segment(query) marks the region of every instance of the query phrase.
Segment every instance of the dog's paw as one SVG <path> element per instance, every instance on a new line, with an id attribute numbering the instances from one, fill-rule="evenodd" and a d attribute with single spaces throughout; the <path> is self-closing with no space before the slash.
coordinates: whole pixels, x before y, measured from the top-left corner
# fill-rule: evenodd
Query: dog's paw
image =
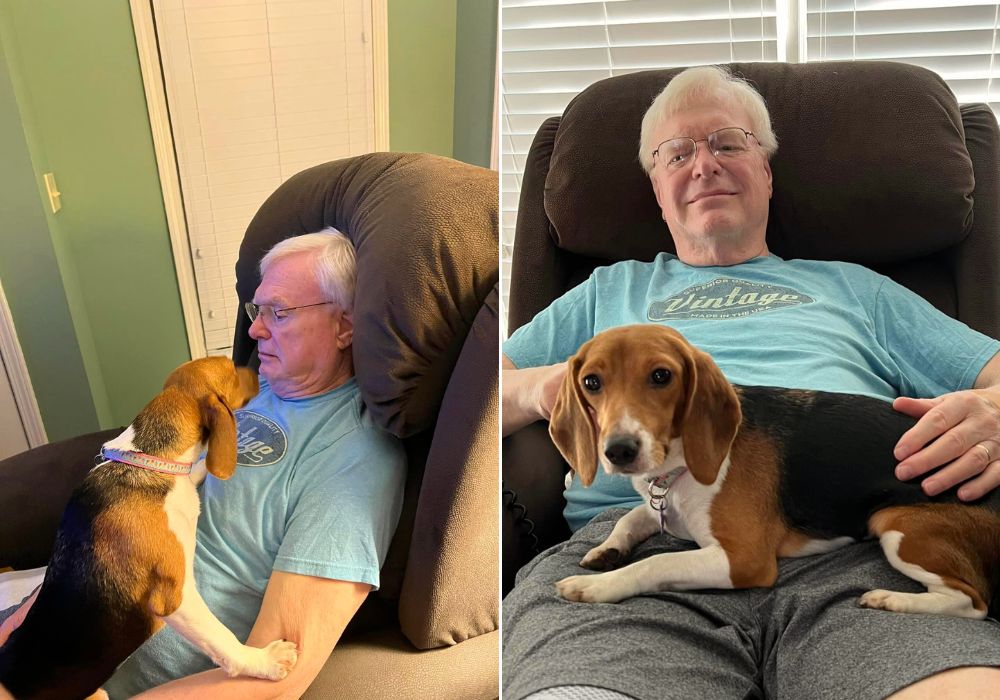
<path id="1" fill-rule="evenodd" d="M 247 646 L 243 648 L 244 653 L 234 659 L 221 659 L 216 663 L 232 677 L 243 675 L 275 681 L 284 679 L 297 661 L 297 646 L 292 642 L 281 640 L 277 640 L 262 648 L 251 647 Z"/>
<path id="2" fill-rule="evenodd" d="M 630 597 L 631 593 L 622 589 L 617 578 L 609 573 L 604 574 L 571 576 L 556 582 L 556 589 L 558 594 L 565 599 L 570 601 L 590 603 L 614 603 Z"/>
<path id="3" fill-rule="evenodd" d="M 599 571 L 606 571 L 614 569 L 620 565 L 624 558 L 624 554 L 618 548 L 599 546 L 589 551 L 580 562 L 580 566 L 589 569 Z"/>
<path id="4" fill-rule="evenodd" d="M 860 607 L 898 612 L 908 612 L 907 607 L 898 592 L 879 589 L 869 591 L 861 596 L 858 602 Z"/>
<path id="5" fill-rule="evenodd" d="M 266 675 L 260 676 L 272 680 L 280 680 L 285 678 L 297 662 L 297 646 L 292 642 L 281 640 L 277 640 L 262 648 L 267 657 L 266 668 Z"/>

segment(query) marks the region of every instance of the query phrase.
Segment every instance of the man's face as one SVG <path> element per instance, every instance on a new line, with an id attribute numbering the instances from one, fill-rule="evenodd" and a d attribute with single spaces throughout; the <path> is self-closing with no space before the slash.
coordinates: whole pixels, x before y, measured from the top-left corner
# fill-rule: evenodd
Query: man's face
<path id="1" fill-rule="evenodd" d="M 293 398 L 318 394 L 337 387 L 354 374 L 350 350 L 353 328 L 351 314 L 345 314 L 334 304 L 324 304 L 289 311 L 285 318 L 277 318 L 265 312 L 260 313 L 249 328 L 249 335 L 257 341 L 261 375 L 268 381 L 276 394 L 284 398 Z M 327 300 L 315 278 L 310 253 L 300 253 L 275 261 L 270 265 L 254 295 L 255 304 L 281 309 L 316 304 Z"/>
<path id="2" fill-rule="evenodd" d="M 677 246 L 679 256 L 688 263 L 684 254 L 703 250 L 749 250 L 756 254 L 764 245 L 769 201 L 772 190 L 771 172 L 766 154 L 753 137 L 748 137 L 749 152 L 737 157 L 713 155 L 705 140 L 698 141 L 696 154 L 680 167 L 666 168 L 658 155 L 650 175 L 656 197 Z M 650 146 L 654 149 L 669 138 L 688 137 L 699 140 L 720 129 L 734 126 L 751 131 L 750 121 L 742 107 L 715 102 L 679 113 L 668 119 L 655 131 Z M 689 261 L 698 264 L 699 259 Z"/>

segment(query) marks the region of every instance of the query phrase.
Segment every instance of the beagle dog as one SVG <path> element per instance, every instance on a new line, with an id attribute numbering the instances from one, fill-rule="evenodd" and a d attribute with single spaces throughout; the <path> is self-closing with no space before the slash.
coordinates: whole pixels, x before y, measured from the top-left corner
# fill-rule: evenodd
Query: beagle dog
<path id="1" fill-rule="evenodd" d="M 917 481 L 901 483 L 894 475 L 896 441 L 916 422 L 881 400 L 849 394 L 730 385 L 710 356 L 690 345 L 678 331 L 653 323 L 615 328 L 593 337 L 571 358 L 551 416 L 549 435 L 584 485 L 592 484 L 599 461 L 606 473 L 626 475 L 645 502 L 621 518 L 606 541 L 588 552 L 579 564 L 606 573 L 568 577 L 556 583 L 558 594 L 571 601 L 610 602 L 662 590 L 771 587 L 778 577 L 777 558 L 805 556 L 832 550 L 870 535 L 877 537 L 891 566 L 929 589 L 924 594 L 873 590 L 861 596 L 860 606 L 885 610 L 942 614 L 983 619 L 1000 588 L 1000 495 L 997 491 L 972 504 L 959 504 L 954 490 L 928 498 Z M 700 545 L 696 550 L 655 555 L 619 568 L 635 545 L 662 530 Z"/>
<path id="2" fill-rule="evenodd" d="M 236 423 L 233 411 L 245 405 L 258 391 L 257 375 L 224 357 L 209 357 L 185 363 L 169 375 L 162 390 L 121 435 L 103 445 L 99 461 L 72 496 L 62 516 L 49 566 L 23 621 L 0 649 L 0 682 L 17 698 L 66 698 L 105 697 L 99 689 L 119 664 L 166 622 L 231 675 L 247 675 L 276 680 L 284 678 L 297 659 L 296 646 L 280 639 L 263 648 L 246 647 L 214 617 L 196 590 L 192 569 L 196 527 L 200 506 L 196 488 L 207 472 L 227 480 L 235 471 L 237 455 Z"/>

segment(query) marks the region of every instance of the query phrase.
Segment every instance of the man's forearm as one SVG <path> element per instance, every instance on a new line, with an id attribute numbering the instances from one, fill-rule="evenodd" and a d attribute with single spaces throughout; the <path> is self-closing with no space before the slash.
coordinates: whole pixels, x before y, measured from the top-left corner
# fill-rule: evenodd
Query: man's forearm
<path id="1" fill-rule="evenodd" d="M 541 406 L 541 394 L 547 378 L 551 376 L 551 367 L 543 367 L 516 369 L 505 361 L 502 373 L 502 435 L 506 436 L 537 420 L 547 420 L 548 416 L 543 413 Z"/>
<path id="2" fill-rule="evenodd" d="M 251 700 L 258 698 L 298 698 L 309 688 L 332 653 L 348 623 L 360 607 L 372 587 L 366 584 L 274 571 L 268 584 L 257 620 L 247 640 L 248 645 L 262 648 L 275 639 L 284 639 L 294 642 L 298 648 L 298 661 L 284 680 L 274 681 L 244 677 L 230 678 L 222 669 L 215 669 L 173 681 L 145 692 L 136 697 L 146 700 L 216 699 Z"/>
<path id="3" fill-rule="evenodd" d="M 176 680 L 149 690 L 137 696 L 143 700 L 199 700 L 203 698 L 242 700 L 285 698 L 298 698 L 304 690 L 291 675 L 282 681 L 272 681 L 245 677 L 231 678 L 221 669 L 218 668 Z"/>

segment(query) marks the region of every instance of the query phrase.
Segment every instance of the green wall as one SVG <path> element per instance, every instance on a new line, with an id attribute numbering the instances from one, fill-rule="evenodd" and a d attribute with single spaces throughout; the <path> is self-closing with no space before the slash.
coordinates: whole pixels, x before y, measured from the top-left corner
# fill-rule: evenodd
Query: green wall
<path id="1" fill-rule="evenodd" d="M 0 251 L 0 276 L 49 439 L 90 432 L 98 428 L 98 419 L 58 262 L 36 182 L 27 140 L 22 124 L 6 58 L 4 32 L 0 31 L 0 154 Z M 5 26 L 0 15 L 0 30 Z"/>
<path id="2" fill-rule="evenodd" d="M 166 374 L 189 356 L 128 2 L 84 2 L 80 0 L 5 0 L 0 5 L 0 30 L 10 79 L 33 168 L 32 177 L 37 189 L 34 204 L 46 212 L 47 231 L 36 229 L 36 235 L 47 235 L 56 259 L 93 407 L 101 428 L 126 424 L 159 388 Z M 46 306 L 52 301 L 22 290 L 8 291 L 20 338 L 50 440 L 82 432 L 53 418 L 61 408 L 39 386 L 49 379 L 35 369 L 54 348 L 32 341 L 38 322 L 26 321 L 25 308 Z M 63 210 L 52 216 L 40 185 L 43 172 L 53 172 L 62 195 Z M 8 267 L 28 266 L 30 260 L 11 257 Z M 2 222 L 4 238 L 19 235 Z M 22 162 L 21 180 L 29 175 Z M 79 381 L 78 368 L 68 370 Z M 10 270 L 2 270 L 6 282 Z"/>
<path id="3" fill-rule="evenodd" d="M 495 71 L 498 9 L 496 0 L 458 0 L 455 69 L 454 126 L 454 144 L 453 155 L 455 159 L 489 168 L 491 154 L 495 85 Z"/>
<path id="4" fill-rule="evenodd" d="M 127 424 L 160 386 L 168 371 L 190 357 L 164 211 L 128 0 L 0 0 L 0 221 L 0 273 L 50 441 L 98 429 Z M 432 152 L 488 167 L 496 33 L 496 0 L 389 0 L 390 147 L 394 150 Z M 59 214 L 50 211 L 40 175 L 53 171 L 63 198 Z"/>
<path id="5" fill-rule="evenodd" d="M 489 168 L 493 112 L 498 0 L 388 0 L 390 148 L 395 151 L 421 151 L 442 155 Z"/>
<path id="6" fill-rule="evenodd" d="M 454 99 L 455 88 L 456 0 L 388 0 L 388 44 L 390 147 L 392 151 L 422 151 L 451 157 L 453 153 Z"/>

